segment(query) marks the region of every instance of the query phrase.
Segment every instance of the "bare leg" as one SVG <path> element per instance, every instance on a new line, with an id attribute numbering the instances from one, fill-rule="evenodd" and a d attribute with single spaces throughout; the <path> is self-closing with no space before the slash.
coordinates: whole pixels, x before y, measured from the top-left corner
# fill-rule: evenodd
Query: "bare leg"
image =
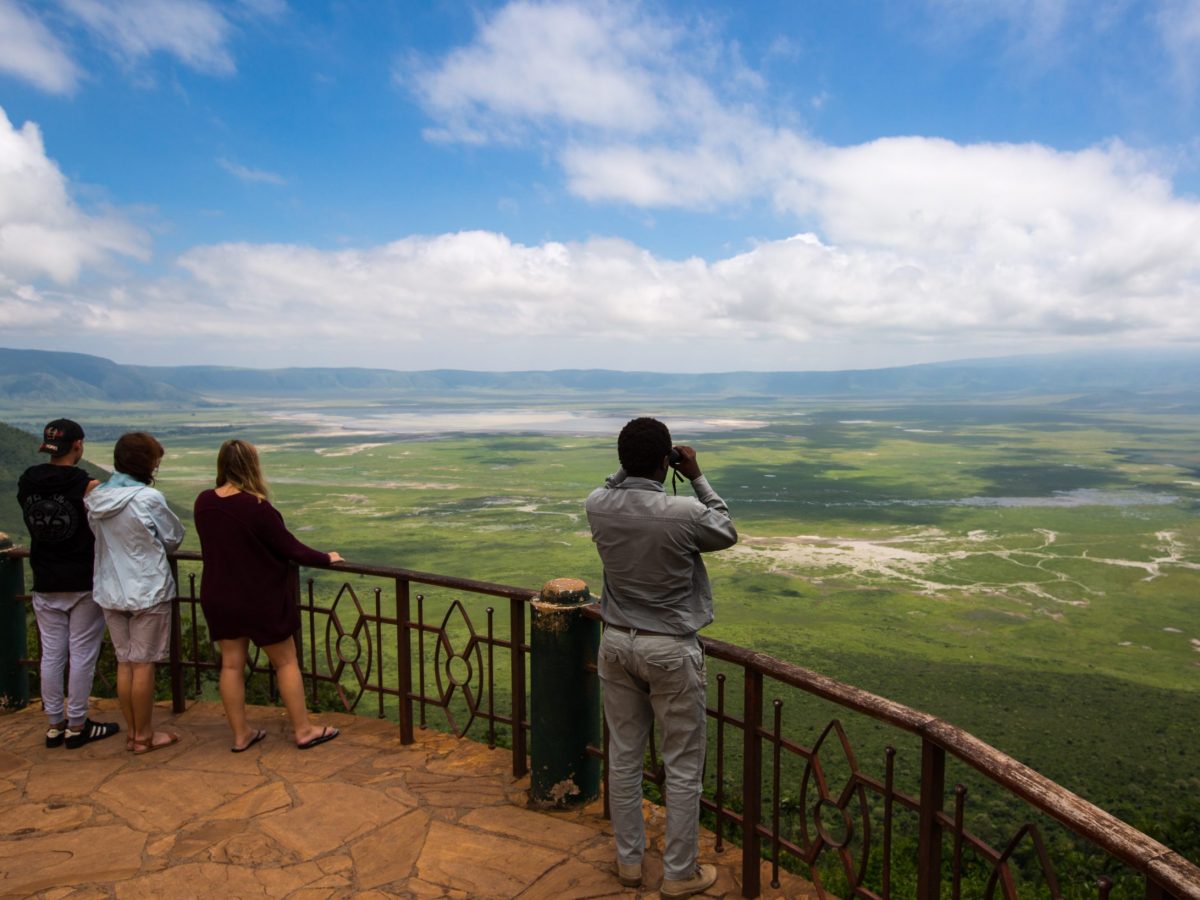
<path id="1" fill-rule="evenodd" d="M 324 730 L 323 726 L 315 725 L 310 721 L 307 710 L 302 677 L 297 660 L 294 641 L 289 638 L 282 641 L 262 648 L 267 654 L 276 673 L 278 689 L 288 714 L 297 744 L 306 742 L 322 734 Z"/>
<path id="2" fill-rule="evenodd" d="M 178 740 L 178 736 L 163 732 L 155 732 L 153 728 L 153 709 L 155 690 L 155 662 L 137 662 L 127 664 L 131 670 L 130 702 L 133 718 L 131 729 L 135 745 L 135 752 L 143 752 L 147 749 L 171 744 Z"/>
<path id="3" fill-rule="evenodd" d="M 219 691 L 229 726 L 233 734 L 235 749 L 247 746 L 257 732 L 247 726 L 245 704 L 245 668 L 248 657 L 248 638 L 218 640 L 221 654 L 221 668 L 219 682 Z"/>
<path id="4" fill-rule="evenodd" d="M 131 739 L 136 739 L 137 733 L 132 699 L 133 689 L 133 664 L 128 662 L 117 662 L 117 690 L 119 704 Z"/>

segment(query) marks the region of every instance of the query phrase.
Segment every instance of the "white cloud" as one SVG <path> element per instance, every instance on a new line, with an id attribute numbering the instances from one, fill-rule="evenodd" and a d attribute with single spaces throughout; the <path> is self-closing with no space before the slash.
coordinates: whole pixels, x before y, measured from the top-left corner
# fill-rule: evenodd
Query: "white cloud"
<path id="1" fill-rule="evenodd" d="M 286 179 L 279 174 L 266 170 L 250 168 L 225 158 L 218 158 L 217 163 L 223 170 L 241 180 L 254 183 L 264 183 L 276 185 L 286 185 Z"/>
<path id="2" fill-rule="evenodd" d="M 0 69 L 25 80 L 50 93 L 65 94 L 73 91 L 79 78 L 79 70 L 60 42 L 45 25 L 16 0 L 0 0 Z"/>
<path id="3" fill-rule="evenodd" d="M 477 41 L 452 53 L 435 68 L 419 68 L 413 75 L 398 67 L 396 79 L 412 86 L 429 112 L 442 123 L 431 133 L 437 138 L 469 141 L 506 140 L 546 124 L 627 134 L 641 134 L 667 127 L 683 112 L 673 106 L 680 95 L 702 86 L 692 77 L 674 66 L 671 54 L 680 36 L 673 28 L 641 16 L 632 2 L 558 3 L 519 1 L 504 6 L 493 18 L 482 23 Z"/>
<path id="4" fill-rule="evenodd" d="M 1062 40 L 1069 21 L 1079 14 L 1095 17 L 1099 9 L 1113 5 L 1111 0 L 1011 0 L 925 0 L 933 18 L 934 33 L 943 38 L 959 39 L 989 25 L 1000 24 L 1009 28 L 1012 43 L 1027 52 L 1043 53 Z"/>
<path id="5" fill-rule="evenodd" d="M 1156 21 L 1164 44 L 1174 64 L 1176 78 L 1190 94 L 1195 92 L 1197 78 L 1200 74 L 1200 0 L 1163 0 Z"/>
<path id="6" fill-rule="evenodd" d="M 330 359 L 403 368 L 419 365 L 514 368 L 613 366 L 679 370 L 759 368 L 784 346 L 793 356 L 832 346 L 908 347 L 929 344 L 961 349 L 982 343 L 1028 348 L 1078 340 L 1200 341 L 1200 270 L 1194 260 L 1150 239 L 1139 243 L 1150 208 L 1132 209 L 1132 228 L 1104 254 L 1054 260 L 1033 255 L 1002 259 L 913 246 L 835 245 L 806 233 L 716 261 L 661 258 L 623 239 L 523 245 L 490 231 L 408 238 L 372 248 L 333 252 L 295 245 L 224 244 L 195 248 L 179 257 L 180 274 L 157 281 L 53 295 L 13 305 L 42 317 L 26 334 L 77 324 L 102 346 L 134 346 L 152 333 L 156 340 L 174 340 L 209 362 L 216 351 L 253 365 L 299 364 L 317 351 Z M 1200 238 L 1200 210 L 1177 208 L 1168 224 L 1177 249 Z M 291 347 L 306 347 L 304 358 L 288 354 Z M 1153 208 L 1153 189 L 1143 202 Z"/>
<path id="7" fill-rule="evenodd" d="M 699 280 L 686 281 L 693 297 L 708 298 L 719 315 L 694 328 L 753 337 L 774 327 L 798 336 L 849 336 L 855 329 L 908 335 L 912 340 L 990 335 L 1178 333 L 1200 338 L 1200 261 L 1200 203 L 1174 195 L 1168 176 L 1147 159 L 1117 142 L 1068 153 L 1037 144 L 959 144 L 933 137 L 888 138 L 848 147 L 829 146 L 794 129 L 774 126 L 756 104 L 719 96 L 684 53 L 682 32 L 663 28 L 630 6 L 512 4 L 481 27 L 479 40 L 450 56 L 425 86 L 452 81 L 454 95 L 426 94 L 428 109 L 469 123 L 474 140 L 504 132 L 505 124 L 586 122 L 591 128 L 558 133 L 557 153 L 571 191 L 586 200 L 697 210 L 768 200 L 793 221 L 814 227 L 818 235 L 764 245 L 751 253 L 714 263 Z M 1066 36 L 1076 18 L 1098 10 L 1107 17 L 1093 27 L 1105 28 L 1123 0 L 1093 6 L 1076 0 L 928 0 L 967 28 L 1004 21 L 1025 45 L 1048 46 Z M 588 119 L 587 63 L 548 26 L 564 9 L 573 18 L 571 33 L 613 33 L 607 65 L 637 87 L 649 114 L 632 113 L 619 125 L 606 128 L 606 114 Z M 531 79 L 509 60 L 528 52 L 527 34 L 537 34 L 556 72 Z M 1168 0 L 1187 26 L 1200 0 Z M 682 278 L 691 271 L 657 261 L 653 270 Z M 523 107 L 497 101 L 492 86 L 499 82 L 505 97 L 522 97 Z M 653 63 L 624 47 L 657 47 Z M 549 79 L 557 86 L 552 104 L 538 88 Z M 499 26 L 510 15 L 520 18 L 523 30 Z M 637 311 L 650 316 L 652 303 Z"/>
<path id="8" fill-rule="evenodd" d="M 45 152 L 40 131 L 34 123 L 28 122 L 17 130 L 0 107 L 0 298 L 31 297 L 36 293 L 21 282 L 45 278 L 62 285 L 74 281 L 84 267 L 101 265 L 115 255 L 145 258 L 148 238 L 141 230 L 113 215 L 90 215 L 82 211 L 70 197 L 65 177 Z"/>
<path id="9" fill-rule="evenodd" d="M 231 75 L 237 68 L 228 47 L 231 25 L 222 13 L 206 0 L 60 0 L 65 10 L 86 26 L 101 45 L 114 55 L 132 65 L 160 52 L 173 55 L 190 67 L 203 72 L 220 75 Z"/>

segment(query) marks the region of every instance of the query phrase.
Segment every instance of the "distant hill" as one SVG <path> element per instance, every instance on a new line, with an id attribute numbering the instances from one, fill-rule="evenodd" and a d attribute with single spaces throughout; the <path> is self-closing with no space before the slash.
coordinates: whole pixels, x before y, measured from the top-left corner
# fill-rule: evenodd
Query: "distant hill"
<path id="1" fill-rule="evenodd" d="M 899 395 L 966 399 L 981 395 L 1048 395 L 1122 391 L 1178 394 L 1189 398 L 1200 378 L 1200 353 L 1116 355 L 1018 357 L 916 365 L 879 369 L 824 372 L 737 372 L 694 374 L 576 370 L 501 372 L 438 370 L 414 372 L 351 368 L 297 368 L 262 370 L 214 367 L 136 367 L 145 376 L 198 395 L 248 394 L 267 395 L 323 394 L 359 391 L 415 391 L 437 394 L 460 392 L 553 392 L 661 394 L 719 396 L 883 397 Z"/>
<path id="2" fill-rule="evenodd" d="M 175 403 L 195 402 L 200 398 L 163 381 L 143 374 L 134 367 L 121 365 L 104 358 L 84 354 L 30 350 L 0 349 L 0 395 L 24 401 L 56 403 L 93 400 L 119 402 L 167 401 Z"/>
<path id="3" fill-rule="evenodd" d="M 1121 351 L 969 360 L 898 367 L 828 372 L 737 372 L 694 374 L 584 370 L 481 372 L 448 369 L 415 372 L 345 367 L 303 367 L 267 370 L 211 366 L 154 367 L 121 365 L 102 358 L 82 354 L 0 349 L 0 395 L 19 401 L 169 402 L 182 406 L 200 406 L 241 397 L 341 396 L 357 392 L 413 393 L 422 396 L 457 394 L 519 394 L 523 396 L 561 392 L 721 397 L 913 398 L 967 402 L 976 397 L 1055 397 L 1084 407 L 1108 405 L 1107 397 L 1153 395 L 1157 400 L 1196 407 L 1195 386 L 1200 383 L 1200 350 Z"/>

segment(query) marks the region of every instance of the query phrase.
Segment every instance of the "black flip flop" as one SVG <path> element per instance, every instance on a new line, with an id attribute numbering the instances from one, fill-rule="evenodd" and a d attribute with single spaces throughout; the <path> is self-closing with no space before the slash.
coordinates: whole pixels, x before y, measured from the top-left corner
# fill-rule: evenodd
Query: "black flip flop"
<path id="1" fill-rule="evenodd" d="M 334 739 L 340 734 L 339 729 L 326 725 L 320 735 L 303 743 L 297 744 L 297 749 L 302 750 L 310 749 L 318 745 Z"/>
<path id="2" fill-rule="evenodd" d="M 244 752 L 249 749 L 267 736 L 267 732 L 262 730 L 256 730 L 255 734 L 249 742 L 243 747 L 231 747 L 231 752 L 236 753 Z"/>

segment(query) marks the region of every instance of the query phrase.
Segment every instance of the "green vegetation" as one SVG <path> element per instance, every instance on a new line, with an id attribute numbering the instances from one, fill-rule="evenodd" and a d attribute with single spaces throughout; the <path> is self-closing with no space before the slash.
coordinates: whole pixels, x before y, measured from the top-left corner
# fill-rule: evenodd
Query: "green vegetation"
<path id="1" fill-rule="evenodd" d="M 707 635 L 760 650 L 945 718 L 1200 861 L 1200 604 L 1200 413 L 1139 398 L 1080 404 L 1068 397 L 929 404 L 753 398 L 638 401 L 550 392 L 533 394 L 353 395 L 353 400 L 249 400 L 205 409 L 99 404 L 71 411 L 88 429 L 91 459 L 106 462 L 106 441 L 134 426 L 157 433 L 169 450 L 158 483 L 186 522 L 196 493 L 212 484 L 216 446 L 230 435 L 259 444 L 278 506 L 297 535 L 318 548 L 340 550 L 348 559 L 534 587 L 555 576 L 582 576 L 598 593 L 602 580 L 582 513 L 582 499 L 616 465 L 613 433 L 379 434 L 393 413 L 583 410 L 618 421 L 643 410 L 673 422 L 741 420 L 736 424 L 676 428 L 676 439 L 697 446 L 703 468 L 731 508 L 743 539 L 735 549 L 707 559 L 717 596 L 717 618 Z M 881 774 L 884 744 L 904 741 L 870 722 L 841 714 L 864 770 Z M 788 697 L 787 715 L 797 739 L 810 743 L 838 711 L 802 697 Z M 997 835 L 1013 833 L 1015 820 L 985 787 L 971 787 L 972 810 Z M 29 429 L 39 427 L 41 411 L 10 405 L 0 417 Z M 0 529 L 23 539 L 16 504 L 0 505 Z M 444 603 L 426 617 L 440 621 Z M 910 747 L 904 765 L 918 765 Z"/>

